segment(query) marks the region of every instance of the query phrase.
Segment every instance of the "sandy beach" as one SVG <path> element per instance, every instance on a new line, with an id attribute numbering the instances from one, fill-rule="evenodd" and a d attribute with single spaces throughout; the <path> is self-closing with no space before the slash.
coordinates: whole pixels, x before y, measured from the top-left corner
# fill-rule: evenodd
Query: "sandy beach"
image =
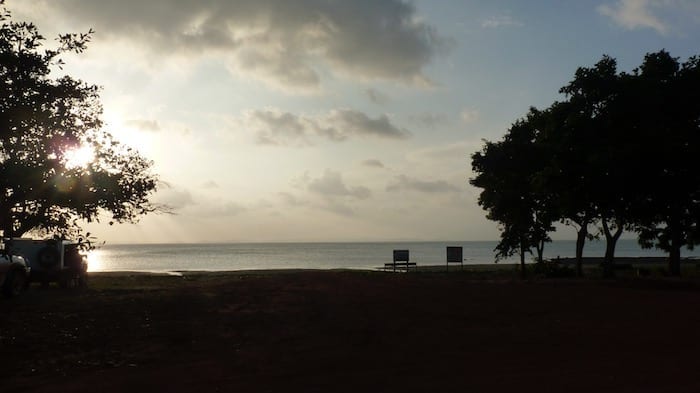
<path id="1" fill-rule="evenodd" d="M 400 274 L 358 271 L 292 271 L 280 272 L 183 273 L 183 277 L 124 273 L 92 273 L 88 290 L 32 287 L 21 298 L 0 301 L 0 390 L 4 392 L 296 392 L 624 392 L 700 392 L 697 369 L 700 323 L 700 282 L 695 279 L 535 280 L 522 282 L 507 276 L 491 277 L 470 272 Z"/>

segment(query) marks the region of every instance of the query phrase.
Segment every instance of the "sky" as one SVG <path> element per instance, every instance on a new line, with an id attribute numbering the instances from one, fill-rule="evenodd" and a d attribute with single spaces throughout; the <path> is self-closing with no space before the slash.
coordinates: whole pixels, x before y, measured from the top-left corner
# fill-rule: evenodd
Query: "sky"
<path id="1" fill-rule="evenodd" d="M 496 240 L 499 230 L 477 203 L 479 190 L 470 186 L 472 154 L 482 148 L 484 140 L 497 140 L 532 106 L 543 108 L 562 97 L 557 91 L 571 80 L 577 67 L 594 65 L 605 53 L 617 59 L 620 70 L 630 71 L 641 63 L 645 54 L 663 49 L 684 60 L 700 52 L 700 1 L 694 0 L 414 0 L 7 0 L 15 19 L 35 22 L 51 47 L 58 33 L 96 31 L 86 53 L 64 56 L 66 65 L 54 75 L 67 74 L 102 87 L 105 129 L 152 160 L 162 183 L 153 201 L 170 205 L 175 214 L 152 214 L 131 225 L 89 224 L 90 233 L 109 243 L 274 242 Z M 556 239 L 574 239 L 574 230 L 562 227 L 552 236 Z"/>

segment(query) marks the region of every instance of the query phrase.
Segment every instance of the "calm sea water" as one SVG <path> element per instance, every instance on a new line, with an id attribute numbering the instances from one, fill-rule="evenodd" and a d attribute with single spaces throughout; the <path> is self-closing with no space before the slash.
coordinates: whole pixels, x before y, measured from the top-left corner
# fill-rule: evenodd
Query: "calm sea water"
<path id="1" fill-rule="evenodd" d="M 444 264 L 446 256 L 445 246 L 463 246 L 467 264 L 494 264 L 494 249 L 496 242 L 457 241 L 453 242 L 397 242 L 367 243 L 244 243 L 222 244 L 176 244 L 104 245 L 89 256 L 90 271 L 149 271 L 156 272 L 198 270 L 213 271 L 236 270 L 306 268 L 311 269 L 373 269 L 391 261 L 393 249 L 409 249 L 410 259 L 420 265 L 437 265 Z M 665 256 L 663 252 L 656 250 L 642 250 L 635 241 L 621 239 L 616 250 L 616 256 Z M 556 241 L 547 245 L 545 257 L 574 257 L 575 241 Z M 604 242 L 590 242 L 586 245 L 584 256 L 596 257 L 604 255 Z M 697 250 L 692 252 L 684 251 L 683 256 L 700 256 Z M 515 258 L 501 263 L 516 263 Z"/>

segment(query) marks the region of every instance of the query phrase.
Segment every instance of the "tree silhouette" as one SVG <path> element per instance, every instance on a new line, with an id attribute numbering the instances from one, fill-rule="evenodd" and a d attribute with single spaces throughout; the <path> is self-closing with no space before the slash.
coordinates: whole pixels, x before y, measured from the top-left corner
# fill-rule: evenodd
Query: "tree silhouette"
<path id="1" fill-rule="evenodd" d="M 640 242 L 647 247 L 655 246 L 669 252 L 669 270 L 672 275 L 680 275 L 681 247 L 686 246 L 691 248 L 700 242 L 700 173 L 697 162 L 700 155 L 700 59 L 694 56 L 682 64 L 665 50 L 646 55 L 643 64 L 632 74 L 627 98 L 638 114 L 630 120 L 632 125 L 642 137 L 638 139 L 641 153 L 640 162 L 646 177 L 645 187 L 642 191 L 643 199 L 639 214 L 642 222 L 638 229 L 640 233 Z"/>
<path id="2" fill-rule="evenodd" d="M 597 191 L 594 184 L 597 175 L 588 164 L 588 152 L 598 146 L 592 134 L 589 119 L 583 111 L 577 110 L 571 102 L 556 102 L 549 108 L 541 113 L 542 131 L 539 142 L 544 145 L 543 150 L 548 156 L 548 162 L 537 177 L 541 193 L 550 195 L 551 205 L 558 220 L 575 228 L 577 234 L 575 255 L 577 276 L 583 276 L 582 259 L 585 242 L 590 236 L 588 227 L 596 222 L 597 213 L 594 196 Z"/>
<path id="3" fill-rule="evenodd" d="M 157 188 L 157 177 L 150 172 L 152 164 L 133 149 L 123 146 L 102 128 L 99 88 L 68 76 L 52 79 L 50 73 L 63 64 L 60 55 L 70 52 L 82 53 L 90 40 L 92 31 L 86 34 L 66 34 L 58 37 L 58 46 L 54 49 L 42 49 L 45 40 L 32 23 L 12 21 L 10 12 L 3 8 L 0 17 L 0 178 L 0 227 L 6 237 L 20 236 L 29 231 L 38 230 L 61 235 L 74 235 L 79 232 L 81 222 L 96 220 L 103 212 L 111 216 L 110 223 L 134 221 L 138 216 L 158 209 L 148 198 Z M 88 159 L 80 163 L 72 162 L 71 156 L 80 150 Z"/>
<path id="4" fill-rule="evenodd" d="M 548 194 L 540 192 L 536 185 L 536 174 L 542 169 L 546 155 L 541 152 L 542 145 L 537 143 L 539 129 L 537 128 L 541 114 L 538 110 L 532 109 L 528 116 L 514 123 L 508 131 L 503 140 L 495 143 L 487 142 L 483 150 L 472 155 L 472 167 L 475 177 L 470 180 L 471 184 L 483 189 L 479 197 L 479 204 L 488 212 L 487 217 L 500 223 L 501 227 L 501 240 L 495 249 L 497 259 L 506 258 L 518 253 L 520 257 L 521 275 L 525 276 L 525 254 L 536 248 L 538 255 L 538 261 L 542 262 L 544 244 L 551 240 L 547 233 L 554 229 L 552 225 L 554 211 L 551 206 L 551 200 Z"/>
<path id="5" fill-rule="evenodd" d="M 648 247 L 655 246 L 669 252 L 669 272 L 674 275 L 680 275 L 680 253 L 683 246 L 691 248 L 700 242 L 700 172 L 696 167 L 700 154 L 700 59 L 694 56 L 682 64 L 665 51 L 647 54 L 642 65 L 631 73 L 618 73 L 616 60 L 606 55 L 592 67 L 579 67 L 572 81 L 560 90 L 567 99 L 541 111 L 531 109 L 527 117 L 515 123 L 501 142 L 487 142 L 483 150 L 473 155 L 472 166 L 476 176 L 470 183 L 483 189 L 478 203 L 488 211 L 488 217 L 501 223 L 502 238 L 497 249 L 497 257 L 519 252 L 523 254 L 546 236 L 552 221 L 558 220 L 575 225 L 577 230 L 576 252 L 578 273 L 582 274 L 581 259 L 589 225 L 597 222 L 606 240 L 604 275 L 613 276 L 615 247 L 624 230 L 638 231 L 641 245 Z"/>
<path id="6" fill-rule="evenodd" d="M 612 276 L 614 272 L 613 268 L 615 247 L 623 231 L 630 228 L 634 218 L 631 213 L 635 185 L 627 175 L 634 170 L 635 161 L 630 159 L 630 153 L 635 151 L 630 142 L 634 139 L 633 130 L 628 125 L 626 117 L 621 115 L 620 110 L 623 106 L 620 97 L 622 75 L 618 74 L 616 61 L 607 55 L 591 68 L 582 67 L 577 70 L 573 80 L 560 91 L 567 95 L 570 115 L 576 119 L 571 127 L 561 127 L 565 131 L 570 131 L 579 136 L 574 139 L 581 144 L 567 146 L 582 160 L 579 167 L 567 175 L 580 179 L 585 179 L 586 194 L 591 210 L 599 221 L 606 240 L 606 250 L 603 264 L 605 276 Z"/>

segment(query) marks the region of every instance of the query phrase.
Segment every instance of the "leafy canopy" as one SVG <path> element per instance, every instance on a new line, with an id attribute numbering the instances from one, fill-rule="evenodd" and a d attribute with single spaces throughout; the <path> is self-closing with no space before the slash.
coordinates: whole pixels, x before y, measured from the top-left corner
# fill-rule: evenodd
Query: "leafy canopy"
<path id="1" fill-rule="evenodd" d="M 82 53 L 91 39 L 92 33 L 59 35 L 56 48 L 43 49 L 45 40 L 33 23 L 13 21 L 10 12 L 3 8 L 0 12 L 0 133 L 0 227 L 5 237 L 20 236 L 30 231 L 35 231 L 73 237 L 80 233 L 80 224 L 97 220 L 104 215 L 111 218 L 109 222 L 132 222 L 142 215 L 160 209 L 148 199 L 157 190 L 158 178 L 151 171 L 152 163 L 133 149 L 120 144 L 112 135 L 102 129 L 102 108 L 99 98 L 99 87 L 68 76 L 51 77 L 62 64 L 61 55 L 69 52 Z"/>

